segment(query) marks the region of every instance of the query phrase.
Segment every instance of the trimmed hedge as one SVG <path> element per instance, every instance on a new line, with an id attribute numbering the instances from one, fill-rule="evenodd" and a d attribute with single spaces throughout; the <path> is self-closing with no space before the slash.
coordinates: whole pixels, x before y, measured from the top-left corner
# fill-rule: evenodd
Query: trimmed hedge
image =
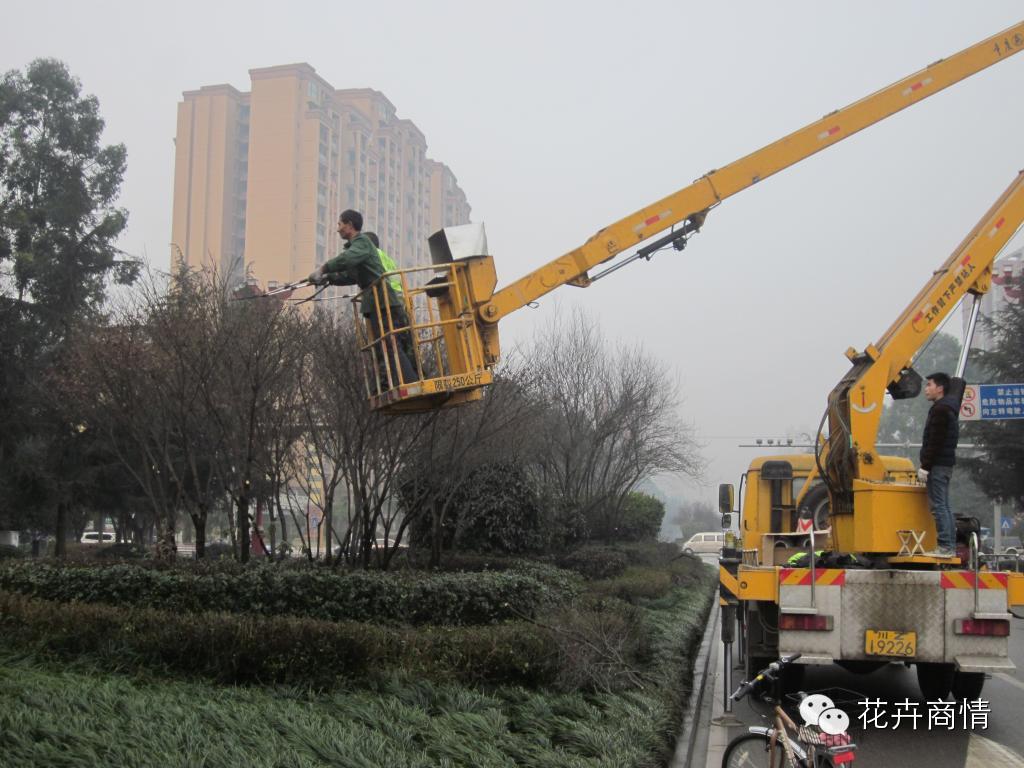
<path id="1" fill-rule="evenodd" d="M 572 598 L 577 587 L 571 578 L 560 577 L 546 566 L 522 567 L 523 572 L 442 573 L 429 575 L 377 572 L 342 573 L 318 568 L 281 569 L 270 563 L 233 572 L 204 572 L 186 569 L 163 570 L 126 564 L 97 567 L 79 567 L 12 561 L 0 567 L 0 589 L 54 601 L 129 606 L 145 606 L 178 613 L 219 612 L 256 614 L 266 616 L 298 616 L 330 621 L 370 621 L 415 624 L 490 624 L 533 615 L 542 607 Z"/>
<path id="2" fill-rule="evenodd" d="M 625 553 L 613 547 L 587 546 L 570 553 L 558 561 L 558 565 L 576 572 L 589 580 L 605 579 L 617 576 L 624 572 L 630 561 Z"/>
<path id="3" fill-rule="evenodd" d="M 597 597 L 610 597 L 619 599 L 629 603 L 635 603 L 639 600 L 653 600 L 665 596 L 673 587 L 673 575 L 661 569 L 633 566 L 616 578 L 591 582 L 588 586 L 588 593 Z"/>
<path id="4" fill-rule="evenodd" d="M 408 629 L 352 622 L 327 622 L 304 618 L 267 618 L 219 613 L 182 614 L 145 608 L 58 603 L 0 591 L 0 636 L 5 644 L 26 647 L 66 660 L 88 657 L 112 669 L 154 669 L 230 683 L 301 684 L 328 687 L 340 680 L 353 680 L 402 669 L 432 680 L 540 685 L 556 679 L 558 648 L 551 633 L 531 624 L 518 622 L 486 627 Z"/>

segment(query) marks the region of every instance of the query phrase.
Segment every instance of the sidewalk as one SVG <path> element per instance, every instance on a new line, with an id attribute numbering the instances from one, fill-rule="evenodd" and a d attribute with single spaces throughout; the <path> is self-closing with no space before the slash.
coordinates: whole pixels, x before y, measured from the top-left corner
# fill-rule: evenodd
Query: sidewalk
<path id="1" fill-rule="evenodd" d="M 709 732 L 711 719 L 714 715 L 713 696 L 718 695 L 715 690 L 718 685 L 720 660 L 720 608 L 716 600 L 710 611 L 701 644 L 695 660 L 693 674 L 693 687 L 674 755 L 668 768 L 705 768 L 705 754 L 709 749 L 709 734 L 711 743 L 715 740 L 715 734 Z M 718 752 L 716 766 L 720 764 L 726 737 L 724 734 L 721 738 L 723 746 Z M 717 729 L 725 733 L 727 729 Z"/>
<path id="2" fill-rule="evenodd" d="M 704 768 L 718 768 L 722 763 L 723 756 L 731 736 L 729 727 L 712 724 L 711 720 L 721 717 L 724 713 L 724 654 L 718 651 L 713 667 L 709 671 L 709 677 L 708 686 L 712 692 L 709 709 L 710 715 L 707 723 L 702 725 L 702 729 L 707 735 L 706 760 L 704 764 Z M 722 646 L 720 642 L 715 642 L 716 649 L 720 650 Z"/>

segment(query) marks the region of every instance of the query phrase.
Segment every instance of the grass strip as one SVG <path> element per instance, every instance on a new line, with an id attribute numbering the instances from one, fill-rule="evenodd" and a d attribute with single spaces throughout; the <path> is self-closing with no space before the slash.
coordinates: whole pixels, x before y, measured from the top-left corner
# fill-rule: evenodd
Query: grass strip
<path id="1" fill-rule="evenodd" d="M 226 768 L 230 766 L 340 766 L 388 768 L 533 766 L 548 768 L 654 767 L 667 763 L 691 683 L 692 655 L 698 646 L 713 591 L 714 573 L 707 568 L 692 573 L 690 583 L 640 607 L 654 634 L 653 656 L 644 672 L 644 687 L 618 693 L 561 693 L 512 685 L 474 686 L 428 680 L 407 671 L 378 675 L 370 683 L 351 684 L 326 694 L 306 687 L 232 687 L 145 673 L 114 675 L 105 661 L 86 654 L 71 662 L 56 662 L 51 654 L 12 648 L 9 633 L 0 632 L 0 731 L 3 735 L 2 764 L 14 768 L 33 766 L 141 766 Z"/>

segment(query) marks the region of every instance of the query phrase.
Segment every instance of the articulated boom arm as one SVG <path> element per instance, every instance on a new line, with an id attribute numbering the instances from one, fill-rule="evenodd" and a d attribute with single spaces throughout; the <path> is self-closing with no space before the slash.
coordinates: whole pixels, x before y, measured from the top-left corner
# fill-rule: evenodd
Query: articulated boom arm
<path id="1" fill-rule="evenodd" d="M 1024 221 L 1024 172 L 1021 172 L 875 345 L 870 345 L 861 353 L 849 348 L 846 355 L 854 365 L 829 396 L 829 447 L 827 461 L 830 484 L 834 490 L 833 506 L 841 510 L 847 501 L 852 507 L 852 479 L 882 480 L 886 472 L 875 446 L 885 393 L 887 389 L 897 398 L 917 395 L 921 380 L 910 368 L 911 360 L 967 293 L 981 295 L 988 291 L 991 284 L 992 266 L 997 256 Z"/>
<path id="2" fill-rule="evenodd" d="M 915 103 L 1020 51 L 1024 46 L 1024 26 L 1022 22 L 878 91 L 728 165 L 703 176 L 690 185 L 601 230 L 581 246 L 503 288 L 479 308 L 479 316 L 486 323 L 494 323 L 567 282 L 584 287 L 589 284 L 587 271 L 674 225 L 685 223 L 684 230 L 693 231 L 700 227 L 707 212 L 721 201 L 774 174 Z"/>
<path id="3" fill-rule="evenodd" d="M 497 276 L 493 258 L 482 248 L 457 257 L 461 235 L 444 230 L 431 237 L 432 266 L 403 270 L 401 276 L 408 326 L 401 316 L 392 317 L 387 300 L 372 303 L 384 309 L 373 327 L 363 329 L 363 320 L 357 316 L 371 408 L 392 413 L 431 410 L 477 400 L 493 378 L 493 368 L 500 356 L 498 320 L 566 283 L 585 287 L 594 280 L 587 271 L 673 227 L 671 232 L 642 246 L 632 258 L 643 256 L 670 244 L 681 250 L 687 238 L 701 227 L 708 212 L 722 200 L 967 77 L 1024 50 L 1024 25 L 1023 21 L 825 117 L 718 170 L 707 173 L 692 184 L 599 231 L 583 245 L 496 292 Z M 366 290 L 386 292 L 383 281 L 395 279 L 388 275 Z M 627 259 L 605 271 L 618 269 Z"/>

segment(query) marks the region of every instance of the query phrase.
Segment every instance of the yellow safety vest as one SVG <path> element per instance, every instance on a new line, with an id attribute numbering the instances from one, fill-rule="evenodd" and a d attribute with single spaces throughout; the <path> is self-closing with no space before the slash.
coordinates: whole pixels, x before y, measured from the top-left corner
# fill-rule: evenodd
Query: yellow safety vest
<path id="1" fill-rule="evenodd" d="M 377 250 L 384 272 L 392 272 L 399 269 L 393 259 L 383 250 L 378 248 Z M 392 290 L 400 296 L 403 294 L 401 280 L 398 275 L 393 275 L 387 278 L 387 281 Z"/>

